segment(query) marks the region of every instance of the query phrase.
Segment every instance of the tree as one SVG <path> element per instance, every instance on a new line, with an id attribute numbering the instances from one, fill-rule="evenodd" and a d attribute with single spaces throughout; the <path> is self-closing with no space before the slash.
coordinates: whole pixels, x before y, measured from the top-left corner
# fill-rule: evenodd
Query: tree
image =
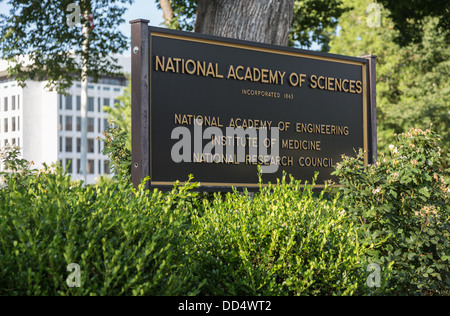
<path id="1" fill-rule="evenodd" d="M 441 32 L 445 35 L 447 43 L 449 39 L 449 33 L 445 31 L 450 30 L 450 4 L 448 0 L 435 0 L 431 1 L 427 0 L 400 1 L 392 0 L 378 0 L 389 12 L 389 18 L 393 21 L 395 28 L 399 33 L 396 38 L 397 42 L 404 46 L 410 43 L 417 43 L 422 41 L 423 35 L 422 31 L 427 22 L 429 17 L 434 18 L 438 22 L 433 25 L 434 31 Z"/>
<path id="2" fill-rule="evenodd" d="M 422 30 L 423 36 L 421 43 L 411 43 L 402 47 L 395 41 L 400 34 L 390 17 L 390 12 L 385 7 L 381 11 L 381 27 L 369 27 L 367 23 L 368 13 L 366 12 L 367 2 L 363 0 L 345 0 L 346 5 L 352 3 L 354 10 L 344 13 L 339 23 L 340 29 L 339 34 L 333 37 L 330 43 L 331 52 L 341 54 L 357 56 L 372 54 L 377 55 L 377 101 L 378 149 L 383 152 L 389 153 L 388 145 L 394 143 L 394 133 L 402 133 L 407 132 L 412 128 L 428 129 L 433 124 L 432 128 L 441 136 L 442 153 L 441 158 L 444 168 L 448 168 L 450 164 L 450 159 L 448 155 L 450 147 L 450 120 L 448 114 L 450 110 L 450 87 L 448 83 L 448 74 L 450 70 L 450 49 L 446 41 L 449 31 L 443 33 L 438 31 L 437 26 L 439 22 L 436 18 L 427 18 L 424 22 Z"/>
<path id="3" fill-rule="evenodd" d="M 89 76 L 96 82 L 101 75 L 116 75 L 120 73 L 120 68 L 117 64 L 117 59 L 111 55 L 120 53 L 127 48 L 127 38 L 115 29 L 118 24 L 125 22 L 122 16 L 126 9 L 122 4 L 131 4 L 134 0 L 79 0 L 77 4 L 70 0 L 10 0 L 9 4 L 12 8 L 9 16 L 0 15 L 0 58 L 9 61 L 8 71 L 9 75 L 14 77 L 20 86 L 25 86 L 27 80 L 47 80 L 47 86 L 50 90 L 57 89 L 61 94 L 70 88 L 75 80 L 81 80 L 81 171 L 86 181 L 87 171 L 87 86 Z M 82 27 L 73 27 L 70 18 L 81 22 L 80 15 L 83 15 Z M 95 28 L 90 17 L 95 21 Z"/>
<path id="4" fill-rule="evenodd" d="M 255 1 L 237 0 L 232 1 L 222 0 L 171 0 L 171 6 L 167 7 L 167 0 L 157 0 L 158 5 L 163 11 L 164 18 L 172 13 L 172 20 L 167 24 L 171 28 L 202 33 L 274 44 L 296 46 L 308 48 L 315 42 L 321 45 L 326 50 L 328 46 L 326 44 L 333 33 L 339 17 L 346 10 L 340 0 L 262 0 Z"/>
<path id="5" fill-rule="evenodd" d="M 12 7 L 9 16 L 0 15 L 0 58 L 10 62 L 8 70 L 10 76 L 14 76 L 18 83 L 24 87 L 26 80 L 48 80 L 48 88 L 63 92 L 72 86 L 73 82 L 81 80 L 81 67 L 80 58 L 86 59 L 89 76 L 96 80 L 103 74 L 111 74 L 116 75 L 120 73 L 120 69 L 113 54 L 119 54 L 127 48 L 128 42 L 126 37 L 117 30 L 116 26 L 124 22 L 122 16 L 126 9 L 122 4 L 131 4 L 133 0 L 18 0 L 9 0 L 8 4 Z M 88 51 L 83 52 L 83 43 L 86 38 L 81 27 L 68 27 L 67 18 L 71 12 L 67 11 L 68 5 L 75 2 L 80 6 L 80 11 L 83 15 L 87 12 L 93 15 L 95 26 L 89 33 Z M 81 18 L 81 23 L 90 29 L 89 19 Z"/>

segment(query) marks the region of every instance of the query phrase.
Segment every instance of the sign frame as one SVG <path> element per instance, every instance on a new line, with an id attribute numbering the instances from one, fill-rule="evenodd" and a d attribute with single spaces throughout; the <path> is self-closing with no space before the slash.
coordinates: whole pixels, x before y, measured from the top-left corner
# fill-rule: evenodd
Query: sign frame
<path id="1" fill-rule="evenodd" d="M 362 95 L 363 101 L 363 140 L 365 155 L 365 165 L 375 163 L 377 154 L 376 127 L 376 56 L 370 55 L 359 57 L 353 57 L 299 49 L 233 39 L 188 32 L 176 31 L 163 28 L 149 26 L 149 20 L 138 19 L 131 21 L 132 76 L 131 80 L 132 88 L 132 164 L 131 168 L 132 182 L 136 188 L 144 178 L 150 177 L 150 181 L 146 183 L 148 188 L 157 188 L 165 190 L 173 188 L 174 182 L 152 181 L 152 163 L 151 159 L 152 141 L 150 124 L 151 120 L 151 37 L 155 36 L 187 41 L 204 43 L 286 55 L 300 57 L 352 64 L 361 66 L 363 83 Z M 241 189 L 247 188 L 250 192 L 259 190 L 260 183 L 241 183 L 201 182 L 200 191 L 230 191 L 234 187 Z M 324 187 L 320 183 L 314 187 Z M 183 179 L 179 179 L 182 184 Z"/>

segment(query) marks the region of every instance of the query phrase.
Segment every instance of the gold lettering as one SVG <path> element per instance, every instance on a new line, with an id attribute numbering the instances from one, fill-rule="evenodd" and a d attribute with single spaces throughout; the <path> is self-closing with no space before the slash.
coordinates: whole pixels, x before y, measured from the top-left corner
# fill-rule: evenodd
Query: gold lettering
<path id="1" fill-rule="evenodd" d="M 289 83 L 293 86 L 297 86 L 298 84 L 299 79 L 297 74 L 295 73 L 291 73 L 291 75 L 289 77 Z M 292 79 L 294 76 L 295 80 L 295 84 Z"/>
<path id="2" fill-rule="evenodd" d="M 350 91 L 351 93 L 355 93 L 354 87 L 355 83 L 355 81 L 354 80 L 350 80 Z"/>
<path id="3" fill-rule="evenodd" d="M 159 56 L 156 56 L 155 65 L 156 71 L 158 71 L 160 67 L 162 71 L 165 71 L 165 66 L 164 68 L 165 63 L 165 59 L 164 55 L 162 58 L 162 62 Z"/>
<path id="4" fill-rule="evenodd" d="M 176 73 L 179 73 L 179 63 L 181 60 L 181 58 L 173 58 L 173 61 L 177 62 L 176 63 Z"/>
<path id="5" fill-rule="evenodd" d="M 342 91 L 342 79 L 336 79 L 335 82 L 335 91 Z"/>
<path id="6" fill-rule="evenodd" d="M 344 92 L 348 92 L 349 91 L 348 87 L 346 90 L 345 85 L 346 81 L 348 84 L 349 80 L 348 79 L 344 79 L 342 82 L 342 90 L 343 88 Z"/>
<path id="7" fill-rule="evenodd" d="M 269 70 L 267 69 L 262 69 L 261 72 L 261 82 L 264 83 L 269 83 L 268 78 L 268 74 Z"/>
<path id="8" fill-rule="evenodd" d="M 166 71 L 167 72 L 168 70 L 172 70 L 170 71 L 175 72 L 174 66 L 173 63 L 172 58 L 169 57 L 167 61 L 166 68 L 165 72 Z"/>
<path id="9" fill-rule="evenodd" d="M 325 82 L 325 78 L 322 76 L 320 76 L 317 81 L 319 89 L 323 89 L 321 90 L 325 89 L 325 87 L 320 85 L 320 80 L 324 80 Z"/>
<path id="10" fill-rule="evenodd" d="M 270 84 L 278 84 L 278 73 L 277 71 L 273 72 L 271 69 L 269 72 L 269 80 Z"/>
<path id="11" fill-rule="evenodd" d="M 244 80 L 247 80 L 254 81 L 252 75 L 251 69 L 252 68 L 248 67 L 247 68 Z"/>
<path id="12" fill-rule="evenodd" d="M 191 75 L 195 74 L 196 70 L 196 63 L 191 59 L 190 59 L 186 61 L 186 65 L 185 68 L 187 73 Z M 193 69 L 191 71 L 189 68 L 189 64 L 192 64 L 193 65 Z"/>
<path id="13" fill-rule="evenodd" d="M 216 68 L 216 78 L 221 78 L 222 80 L 223 76 L 224 75 L 219 74 L 218 68 L 218 64 L 217 63 L 215 64 Z"/>
<path id="14" fill-rule="evenodd" d="M 360 81 L 356 81 L 356 87 L 357 89 L 356 91 L 359 95 L 362 91 L 362 82 Z"/>
<path id="15" fill-rule="evenodd" d="M 209 62 L 207 71 L 206 76 L 210 76 L 211 75 L 212 77 L 216 77 L 215 76 L 214 68 L 212 63 L 210 63 Z"/>
<path id="16" fill-rule="evenodd" d="M 279 74 L 281 79 L 281 83 L 279 84 L 283 85 L 284 83 L 284 77 L 286 73 L 287 72 L 280 73 L 282 72 L 278 71 Z"/>
<path id="17" fill-rule="evenodd" d="M 244 68 L 243 66 L 239 66 L 237 67 L 236 68 L 236 75 L 237 79 L 242 81 L 243 79 L 244 81 L 244 77 L 243 76 L 239 76 L 238 73 L 239 70 L 243 70 Z"/>
<path id="18" fill-rule="evenodd" d="M 181 125 L 181 114 L 175 114 L 175 124 Z"/>
<path id="19" fill-rule="evenodd" d="M 311 75 L 310 80 L 313 83 L 310 83 L 310 88 L 311 88 L 315 89 L 317 86 L 317 81 L 316 83 L 317 76 L 315 75 Z"/>
<path id="20" fill-rule="evenodd" d="M 200 76 L 200 71 L 202 75 L 202 76 L 206 76 L 205 70 L 206 66 L 206 62 L 203 62 L 203 64 L 199 61 L 197 61 L 197 76 Z"/>
<path id="21" fill-rule="evenodd" d="M 236 79 L 236 77 L 234 69 L 232 65 L 230 65 L 228 72 L 227 79 Z"/>

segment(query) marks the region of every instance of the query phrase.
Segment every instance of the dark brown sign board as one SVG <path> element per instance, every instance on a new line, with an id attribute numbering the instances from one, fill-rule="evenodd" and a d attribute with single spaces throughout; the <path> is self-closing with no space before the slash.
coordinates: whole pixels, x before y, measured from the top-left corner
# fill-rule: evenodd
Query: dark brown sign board
<path id="1" fill-rule="evenodd" d="M 200 182 L 202 190 L 226 191 L 233 187 L 255 189 L 259 188 L 257 166 L 266 167 L 269 171 L 262 174 L 263 183 L 276 183 L 284 171 L 298 179 L 310 182 L 315 172 L 319 172 L 316 186 L 320 188 L 327 179 L 336 180 L 331 174 L 343 155 L 353 156 L 360 148 L 365 151 L 365 164 L 371 163 L 376 154 L 375 55 L 359 58 L 330 54 L 178 31 L 148 26 L 148 21 L 138 19 L 132 23 L 132 181 L 137 186 L 143 178 L 150 177 L 150 187 L 169 188 L 176 181 L 185 182 L 192 173 L 195 182 Z M 240 142 L 247 150 L 238 160 L 236 152 L 228 154 L 225 149 Z M 237 131 L 254 131 L 239 137 L 228 132 Z M 262 149 L 272 155 L 261 155 Z"/>

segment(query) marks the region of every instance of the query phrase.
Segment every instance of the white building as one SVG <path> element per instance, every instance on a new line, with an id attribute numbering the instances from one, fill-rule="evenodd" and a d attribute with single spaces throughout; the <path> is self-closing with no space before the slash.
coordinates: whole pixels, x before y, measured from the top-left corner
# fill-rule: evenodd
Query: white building
<path id="1" fill-rule="evenodd" d="M 54 162 L 59 162 L 64 166 L 71 163 L 67 170 L 74 180 L 83 179 L 80 173 L 81 121 L 80 103 L 81 99 L 81 83 L 75 84 L 68 90 L 69 96 L 59 95 L 56 91 L 48 92 L 45 88 L 47 82 L 27 81 L 26 87 L 22 88 L 12 79 L 8 79 L 6 71 L 0 71 L 0 147 L 7 145 L 16 145 L 21 148 L 22 158 L 35 163 L 33 167 L 42 169 L 43 163 L 50 165 Z M 95 183 L 99 176 L 110 173 L 108 157 L 102 154 L 103 142 L 97 139 L 107 127 L 107 116 L 102 107 L 108 105 L 113 106 L 117 97 L 121 96 L 128 83 L 126 78 L 103 77 L 96 83 L 88 83 L 88 93 L 87 124 L 88 128 L 87 173 L 87 183 Z M 129 71 L 129 59 L 123 57 L 120 62 L 128 66 L 124 68 L 124 72 Z M 2 163 L 0 170 L 5 169 Z"/>

